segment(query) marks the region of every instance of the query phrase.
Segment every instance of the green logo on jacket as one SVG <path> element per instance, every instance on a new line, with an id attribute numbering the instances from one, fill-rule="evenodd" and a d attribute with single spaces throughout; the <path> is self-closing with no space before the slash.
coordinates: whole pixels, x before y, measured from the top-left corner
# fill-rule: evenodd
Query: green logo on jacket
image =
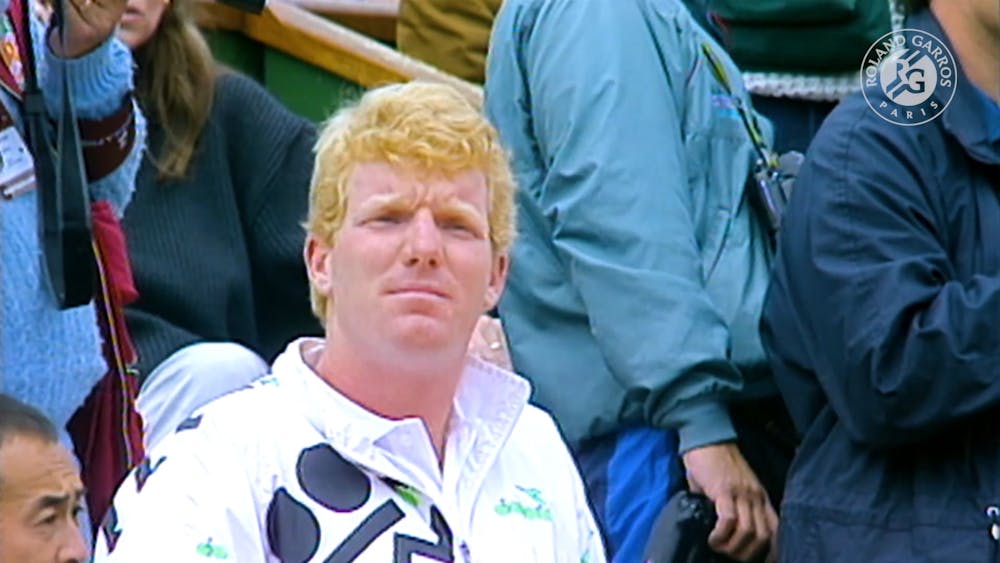
<path id="1" fill-rule="evenodd" d="M 212 538 L 208 538 L 205 542 L 196 547 L 196 553 L 201 556 L 212 559 L 223 560 L 229 559 L 230 555 L 227 549 L 221 545 L 213 544 Z"/>
<path id="2" fill-rule="evenodd" d="M 517 486 L 517 489 L 527 497 L 526 503 L 519 500 L 508 501 L 504 498 L 501 498 L 494 511 L 501 516 L 506 516 L 515 514 L 520 515 L 529 520 L 535 520 L 552 521 L 552 515 L 551 510 L 547 502 L 543 499 L 541 490 L 535 488 L 528 488 Z"/>

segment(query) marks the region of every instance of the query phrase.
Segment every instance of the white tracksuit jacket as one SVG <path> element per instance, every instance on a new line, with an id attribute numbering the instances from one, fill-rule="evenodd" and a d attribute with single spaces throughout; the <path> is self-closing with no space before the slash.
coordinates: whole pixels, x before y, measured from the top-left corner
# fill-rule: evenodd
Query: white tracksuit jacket
<path id="1" fill-rule="evenodd" d="M 585 563 L 606 561 L 602 544 L 573 461 L 549 415 L 526 403 L 531 388 L 523 378 L 476 360 L 470 360 L 456 396 L 442 470 L 421 420 L 388 420 L 359 407 L 324 382 L 300 359 L 301 339 L 292 343 L 274 364 L 273 373 L 250 388 L 219 399 L 188 419 L 124 480 L 99 535 L 95 563 L 197 562 L 220 561 L 247 563 L 365 562 L 396 563 L 424 561 Z"/>

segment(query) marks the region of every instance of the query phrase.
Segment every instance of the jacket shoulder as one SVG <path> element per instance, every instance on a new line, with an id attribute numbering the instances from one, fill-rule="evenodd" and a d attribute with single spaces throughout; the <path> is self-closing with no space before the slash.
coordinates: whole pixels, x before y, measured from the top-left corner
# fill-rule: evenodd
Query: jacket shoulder
<path id="1" fill-rule="evenodd" d="M 538 461 L 539 457 L 551 461 L 561 458 L 564 453 L 568 455 L 568 449 L 565 441 L 551 415 L 540 408 L 529 404 L 523 410 L 507 444 L 507 448 L 515 455 L 525 455 L 537 460 L 533 463 L 540 463 L 540 466 L 549 467 L 549 464 Z"/>
<path id="2" fill-rule="evenodd" d="M 180 434 L 194 429 L 204 434 L 204 440 L 227 443 L 236 448 L 246 445 L 260 443 L 270 434 L 281 431 L 275 428 L 287 425 L 287 421 L 297 420 L 301 418 L 294 413 L 276 387 L 258 382 L 249 387 L 225 395 L 198 409 L 175 429 L 174 434 Z"/>

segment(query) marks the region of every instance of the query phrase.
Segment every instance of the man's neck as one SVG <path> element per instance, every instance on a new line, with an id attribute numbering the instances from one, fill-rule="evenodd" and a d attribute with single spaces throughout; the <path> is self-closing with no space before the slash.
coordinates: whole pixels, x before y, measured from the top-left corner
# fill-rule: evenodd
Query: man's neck
<path id="1" fill-rule="evenodd" d="M 377 354 L 359 354 L 355 348 L 334 344 L 340 340 L 328 337 L 326 343 L 314 361 L 306 360 L 321 378 L 350 400 L 379 416 L 391 419 L 418 418 L 423 421 L 439 461 L 443 458 L 453 400 L 465 366 L 464 355 L 447 365 L 415 368 L 419 363 L 415 361 L 387 362 Z"/>
<path id="2" fill-rule="evenodd" d="M 954 2 L 948 0 L 931 3 L 932 11 L 946 33 L 965 74 L 971 82 L 981 89 L 993 100 L 1000 102 L 1000 30 L 996 26 L 996 21 L 975 12 L 970 2 Z"/>

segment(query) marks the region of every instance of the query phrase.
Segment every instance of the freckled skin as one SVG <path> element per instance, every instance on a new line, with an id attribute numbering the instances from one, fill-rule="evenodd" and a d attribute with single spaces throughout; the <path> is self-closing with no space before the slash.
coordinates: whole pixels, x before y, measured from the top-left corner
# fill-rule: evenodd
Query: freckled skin
<path id="1" fill-rule="evenodd" d="M 376 358 L 404 352 L 409 363 L 422 355 L 443 350 L 463 356 L 472 330 L 480 315 L 497 301 L 504 279 L 506 257 L 495 256 L 489 242 L 488 197 L 485 177 L 479 171 L 470 171 L 451 178 L 416 178 L 381 162 L 359 165 L 352 177 L 345 220 L 333 247 L 323 250 L 320 287 L 335 305 L 327 322 L 334 342 L 345 341 L 356 347 L 377 346 Z"/>
<path id="2" fill-rule="evenodd" d="M 490 239 L 488 182 L 482 170 L 469 170 L 448 176 L 419 174 L 381 162 L 357 164 L 347 184 L 345 219 L 331 242 L 308 236 L 305 253 L 313 288 L 329 298 L 326 323 L 326 343 L 312 367 L 348 398 L 382 416 L 393 418 L 414 417 L 423 419 L 439 457 L 443 454 L 443 445 L 451 404 L 466 361 L 470 336 L 480 316 L 498 302 L 506 277 L 508 256 L 494 251 Z"/>

